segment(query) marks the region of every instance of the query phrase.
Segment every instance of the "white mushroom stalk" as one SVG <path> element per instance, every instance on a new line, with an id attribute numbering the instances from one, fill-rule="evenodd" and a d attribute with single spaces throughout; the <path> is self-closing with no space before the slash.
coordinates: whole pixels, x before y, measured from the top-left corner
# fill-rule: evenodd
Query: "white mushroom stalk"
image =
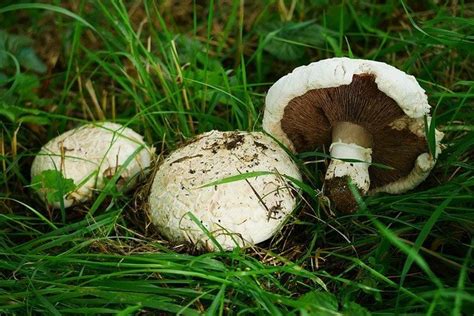
<path id="1" fill-rule="evenodd" d="M 343 142 L 334 142 L 330 147 L 331 160 L 326 172 L 325 179 L 329 181 L 335 178 L 344 178 L 349 177 L 361 192 L 362 194 L 366 194 L 368 192 L 370 185 L 370 180 L 368 168 L 371 161 L 371 156 L 372 150 L 352 143 L 348 144 Z"/>
<path id="2" fill-rule="evenodd" d="M 369 191 L 370 185 L 369 167 L 372 160 L 371 153 L 372 155 L 372 136 L 361 126 L 348 122 L 340 122 L 334 125 L 332 132 L 332 143 L 329 149 L 331 157 L 330 163 L 327 169 L 325 177 L 328 195 L 335 200 L 342 200 L 346 199 L 351 200 L 350 196 L 346 197 L 350 190 L 341 190 L 341 186 L 346 188 L 350 177 L 352 182 L 358 189 L 363 196 Z"/>

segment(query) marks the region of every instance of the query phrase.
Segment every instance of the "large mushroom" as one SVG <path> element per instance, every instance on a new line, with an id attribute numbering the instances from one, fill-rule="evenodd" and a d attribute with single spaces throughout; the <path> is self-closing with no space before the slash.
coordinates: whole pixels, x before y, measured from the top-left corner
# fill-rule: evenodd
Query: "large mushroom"
<path id="1" fill-rule="evenodd" d="M 119 189 L 127 190 L 135 184 L 137 176 L 145 173 L 151 162 L 154 150 L 145 144 L 141 135 L 128 128 L 116 123 L 105 122 L 101 123 L 84 125 L 61 134 L 44 145 L 34 159 L 31 170 L 31 176 L 33 181 L 45 171 L 53 170 L 61 173 L 61 177 L 73 180 L 75 189 L 71 192 L 64 192 L 63 201 L 47 201 L 48 188 L 40 188 L 38 191 L 42 199 L 49 203 L 52 207 L 59 208 L 61 204 L 67 207 L 89 200 L 94 191 L 104 188 L 107 179 L 111 179 L 116 173 L 121 172 L 116 184 Z M 33 187 L 37 187 L 36 183 L 32 183 Z"/>
<path id="2" fill-rule="evenodd" d="M 249 246 L 263 241 L 274 235 L 296 206 L 296 192 L 287 176 L 300 181 L 301 177 L 297 167 L 284 150 L 268 136 L 262 133 L 213 131 L 200 135 L 184 146 L 171 153 L 159 166 L 152 185 L 149 198 L 149 213 L 152 221 L 162 234 L 172 242 L 177 243 L 185 242 L 194 245 L 199 249 L 214 250 L 218 248 L 213 238 L 225 249 L 231 249 L 237 246 Z M 225 181 L 228 177 L 244 175 L 242 179 L 230 182 Z M 264 171 L 247 177 L 246 173 Z M 224 181 L 218 185 L 215 181 Z"/>
<path id="3" fill-rule="evenodd" d="M 301 152 L 327 148 L 332 158 L 326 172 L 325 181 L 325 191 L 338 210 L 344 212 L 353 212 L 357 206 L 348 184 L 349 177 L 362 195 L 371 192 L 385 192 L 396 194 L 412 189 L 425 179 L 434 165 L 440 150 L 439 142 L 444 134 L 436 131 L 436 145 L 433 154 L 429 151 L 425 133 L 424 116 L 430 121 L 429 113 L 430 109 L 425 92 L 419 85 L 415 78 L 385 63 L 366 60 L 343 58 L 333 58 L 320 61 L 294 69 L 291 73 L 281 78 L 270 88 L 266 97 L 263 124 L 264 129 L 294 151 Z M 370 163 L 381 164 L 391 168 L 381 168 Z"/>

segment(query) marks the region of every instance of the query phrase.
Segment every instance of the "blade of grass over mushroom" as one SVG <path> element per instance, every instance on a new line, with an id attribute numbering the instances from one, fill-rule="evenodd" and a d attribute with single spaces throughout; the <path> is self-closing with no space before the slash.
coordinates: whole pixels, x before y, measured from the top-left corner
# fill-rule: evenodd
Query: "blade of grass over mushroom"
<path id="1" fill-rule="evenodd" d="M 211 182 L 195 188 L 198 189 L 215 186 L 233 182 L 245 180 L 251 178 L 270 175 L 276 176 L 280 176 L 288 180 L 292 183 L 297 187 L 301 189 L 305 192 L 311 194 L 311 196 L 314 195 L 314 189 L 308 185 L 301 181 L 293 177 L 282 174 L 276 172 L 268 171 L 253 171 L 251 172 L 241 173 L 237 175 L 226 177 L 222 179 Z"/>
<path id="2" fill-rule="evenodd" d="M 347 184 L 356 202 L 360 212 L 364 213 L 363 214 L 367 213 L 368 210 L 366 205 L 356 185 L 355 185 L 350 177 L 348 177 L 347 180 Z"/>
<path id="3" fill-rule="evenodd" d="M 125 171 L 127 167 L 145 147 L 145 145 L 139 145 L 123 163 L 118 168 L 110 180 L 109 180 L 92 205 L 89 211 L 89 215 L 92 216 L 102 203 L 109 194 L 116 188 L 116 184 L 119 179 L 124 171 Z"/>
<path id="4" fill-rule="evenodd" d="M 190 217 L 193 222 L 201 229 L 216 247 L 221 251 L 223 251 L 223 249 L 219 242 L 217 241 L 213 235 L 192 212 L 188 212 L 187 211 L 186 216 Z"/>
<path id="5" fill-rule="evenodd" d="M 368 162 L 356 159 L 339 158 L 333 157 L 331 155 L 320 152 L 314 151 L 312 152 L 307 152 L 299 153 L 298 156 L 303 159 L 314 157 L 319 157 L 329 159 L 336 159 L 347 162 L 360 163 L 368 164 L 368 165 L 383 169 L 389 170 L 393 170 L 396 169 L 392 167 L 384 164 L 378 163 Z"/>
<path id="6" fill-rule="evenodd" d="M 426 115 L 424 118 L 425 133 L 427 138 L 427 140 L 430 154 L 434 157 L 436 153 L 436 142 L 435 131 L 436 133 L 435 126 L 435 117 L 433 116 L 430 123 L 428 125 L 428 121 Z"/>
<path id="7" fill-rule="evenodd" d="M 251 171 L 253 172 L 248 172 L 240 174 L 233 176 L 226 177 L 222 179 L 214 181 L 211 182 L 195 188 L 198 189 L 202 189 L 200 188 L 210 187 L 223 184 L 239 181 L 245 180 L 246 179 L 269 175 L 275 175 L 275 173 L 274 172 L 266 171 Z"/>

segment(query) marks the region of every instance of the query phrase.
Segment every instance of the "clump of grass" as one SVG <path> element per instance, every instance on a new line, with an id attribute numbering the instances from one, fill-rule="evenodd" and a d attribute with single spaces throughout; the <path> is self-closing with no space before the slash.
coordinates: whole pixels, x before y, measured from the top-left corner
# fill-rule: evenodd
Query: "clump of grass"
<path id="1" fill-rule="evenodd" d="M 12 90 L 12 82 L 24 83 L 14 99 L 0 98 L 0 254 L 0 311 L 13 314 L 114 313 L 129 314 L 147 312 L 230 314 L 364 314 L 423 313 L 436 315 L 469 313 L 474 309 L 472 256 L 474 217 L 472 192 L 474 184 L 472 159 L 474 86 L 471 52 L 474 48 L 472 21 L 474 10 L 473 4 L 427 2 L 410 4 L 396 1 L 331 4 L 327 2 L 280 1 L 185 3 L 143 1 L 79 2 L 72 4 L 1 4 L 1 29 L 33 38 L 38 53 L 49 69 L 43 74 L 20 67 L 6 72 L 13 80 L 1 85 Z M 302 202 L 292 221 L 273 239 L 251 250 L 188 255 L 182 245 L 169 245 L 148 224 L 140 204 L 135 198 L 103 191 L 103 202 L 68 209 L 64 223 L 59 212 L 49 213 L 29 189 L 29 168 L 34 154 L 50 138 L 81 123 L 105 119 L 120 122 L 144 134 L 164 154 L 189 137 L 208 130 L 259 130 L 265 90 L 279 77 L 299 65 L 336 55 L 382 60 L 416 76 L 428 94 L 437 126 L 446 133 L 444 150 L 432 175 L 417 189 L 398 196 L 380 195 L 363 198 L 360 213 L 334 218 L 326 201 L 315 191 L 305 190 Z M 304 172 L 305 183 L 316 189 L 321 188 L 322 157 L 309 154 L 297 158 Z M 20 80 L 26 75 L 36 78 L 31 86 Z"/>

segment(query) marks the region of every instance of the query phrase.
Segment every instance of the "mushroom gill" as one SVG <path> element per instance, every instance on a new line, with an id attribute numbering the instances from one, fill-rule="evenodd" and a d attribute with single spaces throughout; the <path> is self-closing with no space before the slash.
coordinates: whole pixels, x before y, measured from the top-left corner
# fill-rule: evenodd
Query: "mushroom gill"
<path id="1" fill-rule="evenodd" d="M 341 212 L 352 212 L 356 207 L 356 203 L 347 184 L 349 176 L 364 195 L 368 191 L 407 176 L 412 169 L 418 156 L 427 150 L 426 140 L 407 128 L 395 129 L 392 123 L 407 116 L 396 102 L 378 89 L 374 74 L 354 74 L 350 84 L 327 88 L 313 89 L 291 100 L 285 108 L 281 124 L 282 129 L 292 142 L 297 152 L 326 148 L 330 151 L 332 158 L 326 174 L 325 192 Z M 390 168 L 382 168 L 368 164 L 372 162 L 385 165 Z M 336 158 L 351 160 L 346 162 Z"/>

